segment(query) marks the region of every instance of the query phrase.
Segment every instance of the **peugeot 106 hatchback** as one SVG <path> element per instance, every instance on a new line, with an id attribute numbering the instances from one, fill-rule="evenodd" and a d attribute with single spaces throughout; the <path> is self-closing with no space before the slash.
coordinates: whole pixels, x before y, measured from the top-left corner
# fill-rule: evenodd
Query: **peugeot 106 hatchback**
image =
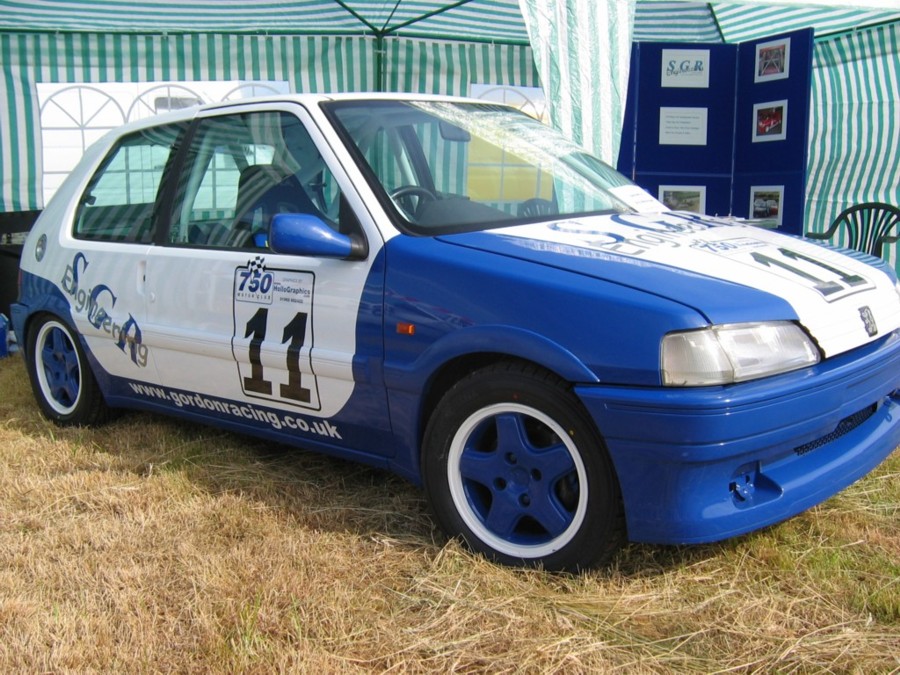
<path id="1" fill-rule="evenodd" d="M 114 407 L 150 410 L 384 467 L 423 486 L 440 527 L 486 555 L 509 564 L 573 570 L 602 563 L 625 541 L 683 543 L 716 541 L 774 523 L 821 502 L 879 465 L 900 442 L 900 300 L 893 271 L 879 260 L 743 224 L 669 210 L 610 168 L 523 113 L 500 105 L 441 97 L 313 95 L 250 100 L 191 109 L 125 126 L 94 144 L 42 212 L 24 247 L 20 296 L 11 313 L 39 407 L 57 424 L 98 424 Z"/>

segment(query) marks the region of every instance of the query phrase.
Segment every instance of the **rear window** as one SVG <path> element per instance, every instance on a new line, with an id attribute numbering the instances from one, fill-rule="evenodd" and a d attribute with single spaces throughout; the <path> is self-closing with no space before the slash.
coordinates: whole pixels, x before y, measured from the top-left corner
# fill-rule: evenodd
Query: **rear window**
<path id="1" fill-rule="evenodd" d="M 79 239 L 106 241 L 139 242 L 152 242 L 155 229 L 155 203 L 177 142 L 187 125 L 171 125 L 144 130 L 125 136 L 117 142 L 90 181 L 79 202 L 75 220 L 73 235 Z"/>

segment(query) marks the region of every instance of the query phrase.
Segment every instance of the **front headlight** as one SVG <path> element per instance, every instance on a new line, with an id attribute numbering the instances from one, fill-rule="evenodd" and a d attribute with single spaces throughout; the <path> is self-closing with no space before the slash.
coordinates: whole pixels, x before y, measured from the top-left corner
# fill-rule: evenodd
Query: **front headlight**
<path id="1" fill-rule="evenodd" d="M 667 386 L 696 386 L 730 384 L 785 372 L 814 364 L 819 361 L 819 352 L 807 335 L 797 324 L 785 321 L 720 325 L 702 329 L 668 334 L 662 339 L 661 364 L 663 384 Z"/>

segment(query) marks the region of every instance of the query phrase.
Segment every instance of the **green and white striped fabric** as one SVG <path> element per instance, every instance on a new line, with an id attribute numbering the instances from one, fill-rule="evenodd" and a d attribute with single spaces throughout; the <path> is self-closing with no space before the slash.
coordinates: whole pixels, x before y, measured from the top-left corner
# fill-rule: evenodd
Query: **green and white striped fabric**
<path id="1" fill-rule="evenodd" d="M 222 35 L 161 35 L 65 33 L 0 33 L 0 59 L 3 65 L 3 77 L 0 81 L 0 99 L 6 102 L 6 123 L 0 125 L 0 182 L 3 188 L 0 211 L 41 209 L 41 133 L 36 84 L 44 82 L 93 83 L 106 82 L 139 82 L 169 80 L 287 80 L 294 91 L 317 91 L 337 89 L 367 89 L 375 80 L 367 38 L 353 38 Z"/>
<path id="2" fill-rule="evenodd" d="M 230 80 L 261 80 L 288 81 L 291 92 L 374 91 L 376 79 L 375 44 L 372 38 L 198 34 L 173 34 L 167 35 L 67 33 L 0 33 L 0 61 L 3 67 L 0 83 L 0 99 L 6 103 L 5 120 L 0 126 L 0 211 L 41 209 L 41 129 L 36 84 L 43 82 L 67 82 L 74 83 Z M 390 90 L 430 93 L 467 94 L 471 83 L 490 83 L 519 86 L 539 86 L 529 47 L 386 38 L 385 85 Z"/>
<path id="3" fill-rule="evenodd" d="M 618 153 L 626 100 L 631 43 L 631 27 L 634 21 L 634 0 L 600 0 L 590 3 L 573 0 L 521 0 L 523 14 L 547 99 L 553 103 L 550 109 L 552 123 L 567 136 L 608 163 L 614 164 Z"/>
<path id="4" fill-rule="evenodd" d="M 817 41 L 814 52 L 811 133 L 807 196 L 807 221 L 809 230 L 823 231 L 845 207 L 862 202 L 877 201 L 900 205 L 900 61 L 900 22 Z"/>
<path id="5" fill-rule="evenodd" d="M 148 33 L 163 32 L 254 33 L 361 36 L 387 35 L 525 44 L 529 43 L 518 0 L 258 0 L 251 2 L 244 0 L 157 0 L 138 2 L 127 0 L 1 0 L 0 5 L 0 30 L 21 31 L 129 32 Z M 895 0 L 773 0 L 709 2 L 665 0 L 636 0 L 635 36 L 640 40 L 741 41 L 810 26 L 821 34 L 898 19 L 900 11 Z M 592 12 L 592 5 L 606 5 L 606 0 L 584 0 L 576 4 L 582 13 Z"/>
<path id="6" fill-rule="evenodd" d="M 634 32 L 634 41 L 641 42 L 682 40 L 692 42 L 708 42 L 719 43 L 724 41 L 709 3 L 676 1 L 662 2 L 642 2 L 638 0 L 635 13 Z"/>
<path id="7" fill-rule="evenodd" d="M 166 32 L 257 33 L 359 36 L 363 34 L 426 37 L 528 44 L 517 0 L 405 0 L 401 2 L 380 0 L 217 0 L 158 0 L 139 2 L 123 0 L 4 0 L 0 4 L 0 30 L 14 30 L 110 32 Z"/>
<path id="8" fill-rule="evenodd" d="M 735 43 L 761 38 L 778 33 L 812 27 L 817 36 L 858 28 L 864 26 L 900 20 L 900 7 L 895 11 L 865 11 L 836 4 L 832 7 L 823 7 L 758 6 L 745 3 L 713 3 L 712 8 L 725 42 Z"/>
<path id="9" fill-rule="evenodd" d="M 285 32 L 285 26 L 292 26 L 292 33 L 320 34 L 326 31 L 332 34 L 361 33 L 362 24 L 336 2 L 297 2 L 289 0 L 268 0 L 261 2 L 247 2 L 239 0 L 194 0 L 190 3 L 168 0 L 155 0 L 151 2 L 128 2 L 120 0 L 3 0 L 0 16 L 0 28 L 8 30 L 115 32 L 155 33 L 208 32 L 212 33 Z"/>
<path id="10" fill-rule="evenodd" d="M 536 87 L 540 86 L 530 47 L 523 46 L 424 40 L 388 39 L 386 43 L 386 60 L 385 87 L 386 91 L 427 93 L 468 96 L 470 84 L 491 84 Z"/>

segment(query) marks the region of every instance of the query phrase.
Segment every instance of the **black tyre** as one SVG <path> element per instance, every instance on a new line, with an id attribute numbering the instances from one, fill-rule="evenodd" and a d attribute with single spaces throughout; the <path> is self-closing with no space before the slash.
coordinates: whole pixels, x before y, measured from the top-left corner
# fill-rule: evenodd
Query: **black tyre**
<path id="1" fill-rule="evenodd" d="M 85 354 L 77 338 L 66 324 L 51 316 L 42 316 L 35 321 L 29 331 L 26 355 L 28 372 L 36 399 L 44 415 L 61 426 L 97 424 L 109 418 L 109 412 L 92 372 L 88 366 Z"/>
<path id="2" fill-rule="evenodd" d="M 427 495 L 439 525 L 451 536 L 460 536 L 472 549 L 505 564 L 574 571 L 602 564 L 621 546 L 626 535 L 618 481 L 603 442 L 577 398 L 555 376 L 522 362 L 496 364 L 465 377 L 447 392 L 438 405 L 427 426 L 423 452 L 423 472 Z"/>

